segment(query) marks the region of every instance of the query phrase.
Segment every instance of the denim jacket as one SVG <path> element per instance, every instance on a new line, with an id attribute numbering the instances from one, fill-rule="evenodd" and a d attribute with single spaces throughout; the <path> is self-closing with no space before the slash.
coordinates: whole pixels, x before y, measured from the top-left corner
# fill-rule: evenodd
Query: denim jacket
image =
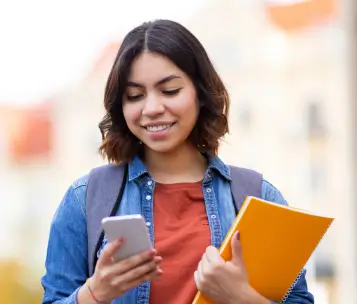
<path id="1" fill-rule="evenodd" d="M 55 303 L 60 304 L 77 304 L 77 294 L 79 289 L 85 282 L 88 276 L 87 257 L 87 237 L 85 207 L 86 190 L 88 181 L 88 174 L 73 183 L 69 188 L 58 208 L 51 223 L 46 262 L 46 272 L 41 281 L 44 291 L 43 304 Z M 230 189 L 230 169 L 218 158 L 210 158 L 202 185 L 202 189 L 206 206 L 206 210 L 211 234 L 211 244 L 218 249 L 235 218 L 235 211 Z M 128 177 L 119 210 L 117 215 L 142 213 L 146 221 L 151 239 L 154 243 L 153 202 L 155 183 L 140 158 L 134 158 L 129 164 Z M 285 303 L 290 304 L 314 304 L 313 296 L 308 292 L 304 269 L 301 275 L 296 281 Z M 116 304 L 149 304 L 150 290 L 150 282 L 145 282 L 111 303 Z M 264 179 L 262 185 L 262 199 L 281 204 L 287 204 L 280 192 Z M 105 244 L 104 240 L 98 255 Z"/>

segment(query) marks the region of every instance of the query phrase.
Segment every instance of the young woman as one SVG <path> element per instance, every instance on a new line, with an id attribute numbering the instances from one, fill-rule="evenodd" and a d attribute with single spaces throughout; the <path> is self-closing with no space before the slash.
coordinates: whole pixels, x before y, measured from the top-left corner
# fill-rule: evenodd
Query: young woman
<path id="1" fill-rule="evenodd" d="M 108 79 L 104 99 L 106 114 L 99 126 L 103 136 L 101 152 L 112 163 L 126 163 L 128 172 L 122 197 L 117 214 L 140 213 L 145 217 L 155 249 L 114 264 L 112 257 L 125 240 L 120 240 L 107 244 L 104 239 L 98 254 L 98 259 L 93 275 L 89 275 L 88 265 L 87 224 L 85 210 L 88 176 L 79 179 L 70 186 L 54 217 L 50 232 L 46 264 L 46 273 L 42 280 L 44 291 L 43 303 L 72 303 L 87 304 L 104 303 L 127 304 L 143 303 L 158 304 L 182 304 L 191 303 L 198 289 L 218 303 L 253 304 L 272 304 L 249 285 L 241 253 L 239 234 L 232 240 L 233 258 L 228 264 L 221 260 L 218 250 L 236 215 L 232 201 L 230 168 L 217 157 L 219 141 L 228 131 L 227 118 L 230 99 L 225 88 L 200 42 L 180 24 L 166 20 L 157 20 L 137 27 L 127 34 L 122 43 Z M 304 271 L 292 289 L 285 303 L 314 304 L 313 296 L 308 292 Z M 260 186 L 262 198 L 280 204 L 287 204 L 279 191 L 263 179 Z"/>

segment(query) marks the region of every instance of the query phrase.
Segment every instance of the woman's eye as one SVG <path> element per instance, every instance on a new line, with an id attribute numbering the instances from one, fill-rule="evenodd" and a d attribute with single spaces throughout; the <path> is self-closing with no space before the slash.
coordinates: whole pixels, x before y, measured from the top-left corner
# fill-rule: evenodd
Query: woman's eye
<path id="1" fill-rule="evenodd" d="M 180 92 L 181 88 L 176 89 L 170 90 L 165 90 L 164 89 L 163 94 L 171 96 L 174 95 L 178 94 Z"/>
<path id="2" fill-rule="evenodd" d="M 127 99 L 130 101 L 136 101 L 143 97 L 143 94 L 139 94 L 137 95 L 127 95 Z"/>

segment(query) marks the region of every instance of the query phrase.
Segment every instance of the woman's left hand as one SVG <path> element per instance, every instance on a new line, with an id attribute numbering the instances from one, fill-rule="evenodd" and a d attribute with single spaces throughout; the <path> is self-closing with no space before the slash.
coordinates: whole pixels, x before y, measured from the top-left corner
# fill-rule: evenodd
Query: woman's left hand
<path id="1" fill-rule="evenodd" d="M 217 303 L 228 304 L 232 303 L 237 304 L 269 304 L 270 302 L 253 289 L 248 282 L 248 278 L 243 259 L 239 233 L 236 233 L 233 237 L 231 242 L 232 248 L 232 260 L 227 262 L 224 261 L 215 247 L 209 246 L 203 256 L 194 275 L 197 288 L 205 295 Z"/>

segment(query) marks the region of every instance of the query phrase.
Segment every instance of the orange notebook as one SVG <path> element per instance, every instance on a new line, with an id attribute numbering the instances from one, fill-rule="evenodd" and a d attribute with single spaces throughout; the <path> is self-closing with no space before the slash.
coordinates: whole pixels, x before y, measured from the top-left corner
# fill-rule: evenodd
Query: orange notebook
<path id="1" fill-rule="evenodd" d="M 304 210 L 277 204 L 253 197 L 247 197 L 245 201 L 220 248 L 220 253 L 223 259 L 227 261 L 231 260 L 231 239 L 235 231 L 240 231 L 243 256 L 251 286 L 267 299 L 277 302 L 281 302 L 291 286 L 307 262 L 334 219 L 329 217 L 317 215 Z M 192 304 L 213 304 L 213 302 L 198 291 Z"/>

